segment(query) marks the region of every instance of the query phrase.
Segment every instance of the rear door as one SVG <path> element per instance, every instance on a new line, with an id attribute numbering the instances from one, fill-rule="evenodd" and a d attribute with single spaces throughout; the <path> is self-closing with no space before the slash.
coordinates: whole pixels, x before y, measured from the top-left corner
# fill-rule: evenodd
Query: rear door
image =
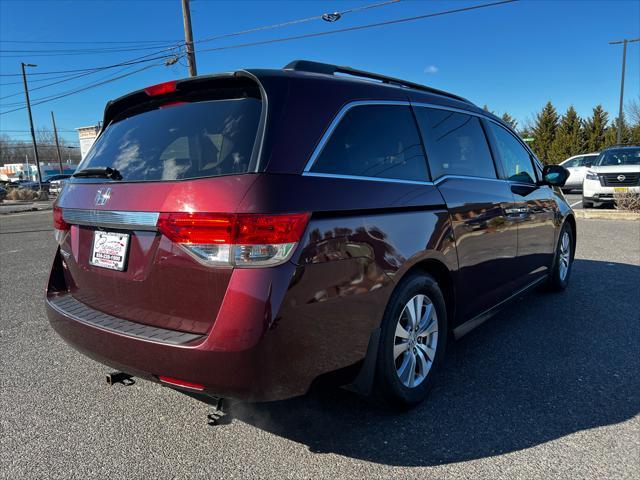
<path id="1" fill-rule="evenodd" d="M 522 286 L 534 281 L 547 274 L 550 267 L 555 249 L 555 219 L 557 208 L 552 188 L 547 185 L 538 185 L 538 174 L 534 166 L 534 159 L 518 138 L 505 128 L 493 122 L 487 121 L 487 129 L 490 135 L 499 164 L 500 175 L 509 185 L 514 196 L 517 215 L 515 221 L 518 231 L 518 248 L 516 268 Z"/>
<path id="2" fill-rule="evenodd" d="M 508 183 L 498 179 L 497 173 L 480 118 L 470 114 L 435 108 L 416 106 L 415 111 L 423 136 L 432 177 L 447 203 L 453 226 L 459 265 L 456 282 L 459 301 L 457 305 L 459 317 L 470 319 L 497 304 L 511 293 L 516 279 L 512 268 L 517 254 L 517 227 L 512 218 L 514 214 L 514 197 Z"/>
<path id="3" fill-rule="evenodd" d="M 173 215 L 191 216 L 206 212 L 234 213 L 246 192 L 255 180 L 255 154 L 262 112 L 262 104 L 257 86 L 232 89 L 227 86 L 224 91 L 209 90 L 207 96 L 170 94 L 167 98 L 132 94 L 140 100 L 131 104 L 106 127 L 76 172 L 86 172 L 68 180 L 56 204 L 68 233 L 61 240 L 60 251 L 65 267 L 64 272 L 71 295 L 81 302 L 99 311 L 135 322 L 175 330 L 204 334 L 212 325 L 225 294 L 232 270 L 228 262 L 215 266 L 216 255 L 230 257 L 221 245 L 208 245 L 195 249 L 179 245 L 161 232 L 160 223 Z"/>

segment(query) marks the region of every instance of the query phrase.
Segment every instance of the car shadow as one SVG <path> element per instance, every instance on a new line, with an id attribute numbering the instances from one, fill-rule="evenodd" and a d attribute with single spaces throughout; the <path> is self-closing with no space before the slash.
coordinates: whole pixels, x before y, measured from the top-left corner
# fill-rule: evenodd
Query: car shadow
<path id="1" fill-rule="evenodd" d="M 446 364 L 429 399 L 414 410 L 403 413 L 388 412 L 343 389 L 317 390 L 301 398 L 262 404 L 237 403 L 232 410 L 232 418 L 305 445 L 313 452 L 331 453 L 388 465 L 423 466 L 465 461 L 524 449 L 583 430 L 622 422 L 636 416 L 640 409 L 640 344 L 640 266 L 585 260 L 576 260 L 570 286 L 565 292 L 557 294 L 535 291 L 518 299 L 491 320 L 459 341 L 449 343 Z"/>

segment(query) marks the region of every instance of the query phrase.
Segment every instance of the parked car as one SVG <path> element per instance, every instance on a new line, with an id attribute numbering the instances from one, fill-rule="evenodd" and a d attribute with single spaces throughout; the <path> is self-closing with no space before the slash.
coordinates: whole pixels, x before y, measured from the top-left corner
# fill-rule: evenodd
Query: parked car
<path id="1" fill-rule="evenodd" d="M 53 216 L 58 249 L 51 269 L 45 307 L 52 327 L 77 350 L 120 371 L 196 395 L 266 401 L 304 394 L 315 379 L 336 373 L 356 391 L 373 395 L 396 407 L 411 407 L 425 398 L 443 361 L 447 338 L 465 335 L 515 297 L 539 284 L 561 291 L 569 282 L 576 238 L 575 216 L 560 191 L 569 173 L 562 166 L 543 166 L 507 123 L 457 95 L 394 78 L 332 65 L 297 60 L 281 70 L 245 70 L 168 82 L 131 93 L 106 104 L 103 131 L 54 204 Z"/>
<path id="2" fill-rule="evenodd" d="M 617 146 L 603 150 L 594 162 L 592 167 L 587 171 L 583 184 L 583 195 L 582 202 L 583 208 L 591 208 L 605 205 L 614 206 L 614 192 L 635 192 L 640 193 L 640 146 L 631 146 L 621 147 Z"/>
<path id="3" fill-rule="evenodd" d="M 59 174 L 61 175 L 56 175 L 48 179 L 49 187 L 49 193 L 58 195 L 66 179 L 70 178 L 72 176 L 69 174 Z"/>
<path id="4" fill-rule="evenodd" d="M 7 194 L 8 193 L 6 189 L 2 187 L 0 187 L 0 202 L 4 200 L 6 198 Z"/>
<path id="5" fill-rule="evenodd" d="M 582 155 L 576 155 L 560 163 L 560 165 L 567 169 L 570 175 L 563 188 L 563 191 L 568 192 L 575 190 L 582 190 L 583 181 L 586 173 L 593 164 L 598 155 L 597 151 L 596 153 L 590 153 Z"/>

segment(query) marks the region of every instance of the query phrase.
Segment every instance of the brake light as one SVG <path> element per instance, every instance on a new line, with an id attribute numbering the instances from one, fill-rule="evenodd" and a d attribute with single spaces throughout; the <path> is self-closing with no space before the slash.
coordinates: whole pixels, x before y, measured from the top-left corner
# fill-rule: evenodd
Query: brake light
<path id="1" fill-rule="evenodd" d="M 175 92 L 177 87 L 175 79 L 173 80 L 144 88 L 145 93 L 149 96 L 158 96 L 167 94 Z"/>
<path id="2" fill-rule="evenodd" d="M 54 229 L 59 230 L 67 230 L 71 227 L 66 223 L 63 218 L 63 209 L 57 206 L 53 206 L 53 223 Z"/>
<path id="3" fill-rule="evenodd" d="M 62 208 L 55 206 L 53 208 L 53 218 L 54 236 L 58 244 L 61 245 L 64 241 L 69 233 L 70 225 L 64 221 Z"/>
<path id="4" fill-rule="evenodd" d="M 271 266 L 283 263 L 289 259 L 305 229 L 310 215 L 305 213 L 278 215 L 199 213 L 185 213 L 161 213 L 157 223 L 158 230 L 172 241 L 177 244 L 199 261 L 208 265 L 234 265 L 240 267 Z"/>

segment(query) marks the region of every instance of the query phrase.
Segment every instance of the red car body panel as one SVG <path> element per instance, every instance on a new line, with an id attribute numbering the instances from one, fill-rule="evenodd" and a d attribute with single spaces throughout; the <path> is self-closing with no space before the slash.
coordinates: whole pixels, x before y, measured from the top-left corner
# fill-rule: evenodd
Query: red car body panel
<path id="1" fill-rule="evenodd" d="M 303 394 L 318 376 L 349 367 L 359 367 L 370 352 L 370 342 L 379 326 L 395 285 L 409 272 L 420 267 L 440 276 L 449 306 L 449 324 L 455 329 L 501 302 L 525 283 L 544 278 L 551 264 L 559 228 L 572 211 L 559 193 L 553 190 L 520 193 L 521 204 L 531 204 L 531 217 L 517 222 L 504 222 L 504 205 L 516 204 L 512 187 L 504 181 L 499 196 L 494 183 L 452 178 L 441 183 L 395 182 L 301 175 L 329 124 L 346 103 L 362 100 L 420 102 L 487 115 L 479 108 L 454 98 L 384 84 L 288 71 L 256 70 L 210 78 L 216 84 L 230 85 L 236 77 L 259 84 L 266 110 L 258 134 L 260 160 L 256 172 L 190 180 L 133 182 L 69 179 L 54 206 L 66 211 L 87 210 L 94 212 L 198 212 L 260 214 L 311 213 L 311 218 L 290 259 L 277 266 L 261 268 L 212 267 L 202 264 L 154 228 L 127 230 L 131 235 L 128 265 L 124 271 L 111 271 L 88 264 L 94 226 L 73 224 L 56 254 L 47 290 L 47 314 L 54 329 L 75 348 L 98 361 L 128 373 L 155 381 L 164 376 L 202 385 L 206 394 L 254 400 L 275 400 Z M 91 323 L 91 315 L 106 314 L 148 328 L 194 334 L 191 341 L 177 345 L 123 333 Z M 105 113 L 105 124 L 146 98 L 141 90 L 110 103 Z M 84 320 L 55 306 L 56 299 L 72 297 L 94 312 Z M 111 189 L 108 203 L 96 206 L 96 194 L 106 187 Z M 186 85 L 205 85 L 209 77 L 182 81 Z M 526 233 L 519 240 L 518 227 Z"/>

